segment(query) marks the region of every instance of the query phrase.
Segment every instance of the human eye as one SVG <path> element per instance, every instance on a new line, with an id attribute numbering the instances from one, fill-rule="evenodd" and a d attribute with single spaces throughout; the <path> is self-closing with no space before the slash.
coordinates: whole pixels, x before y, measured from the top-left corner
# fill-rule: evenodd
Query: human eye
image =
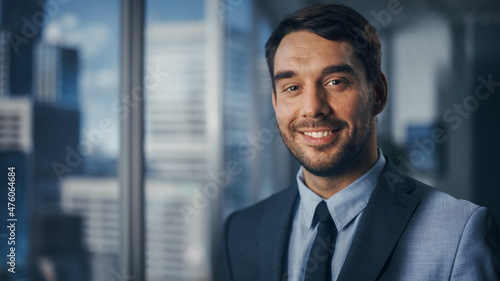
<path id="1" fill-rule="evenodd" d="M 340 79 L 332 79 L 334 80 L 330 80 L 327 84 L 328 85 L 335 86 L 340 85 L 344 83 L 345 83 L 345 81 Z"/>
<path id="2" fill-rule="evenodd" d="M 299 86 L 291 86 L 286 88 L 285 87 L 284 91 L 289 91 L 291 92 L 299 90 Z"/>

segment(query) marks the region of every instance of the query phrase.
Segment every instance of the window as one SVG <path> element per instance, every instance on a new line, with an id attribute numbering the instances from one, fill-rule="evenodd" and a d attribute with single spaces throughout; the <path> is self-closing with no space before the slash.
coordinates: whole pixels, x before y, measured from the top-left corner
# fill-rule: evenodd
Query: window
<path id="1" fill-rule="evenodd" d="M 119 192 L 116 171 L 118 151 L 118 116 L 113 109 L 113 101 L 118 100 L 119 48 L 119 1 L 13 1 L 3 0 L 0 33 L 0 116 L 10 126 L 0 126 L 1 133 L 6 138 L 0 138 L 0 163 L 1 173 L 7 175 L 7 167 L 15 167 L 16 179 L 16 207 L 13 214 L 16 219 L 16 280 L 50 280 L 54 275 L 59 280 L 109 280 L 115 270 L 120 272 L 117 266 L 120 249 L 118 242 L 119 232 Z M 2 275 L 7 271 L 6 255 L 2 255 Z M 0 248 L 3 253 L 7 253 L 8 245 L 2 241 Z M 0 199 L 5 203 L 7 194 L 2 192 Z M 2 219 L 9 215 L 2 210 Z"/>

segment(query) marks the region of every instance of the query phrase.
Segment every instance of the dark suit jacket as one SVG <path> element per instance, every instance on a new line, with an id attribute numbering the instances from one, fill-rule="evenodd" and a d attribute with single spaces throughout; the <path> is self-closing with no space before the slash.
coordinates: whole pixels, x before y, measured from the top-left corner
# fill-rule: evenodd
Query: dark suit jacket
<path id="1" fill-rule="evenodd" d="M 459 200 L 413 179 L 401 175 L 393 164 L 388 161 L 365 210 L 350 250 L 337 280 L 353 280 L 358 281 L 383 280 L 500 280 L 499 235 L 495 220 L 487 209 L 463 200 Z M 222 280 L 249 281 L 286 280 L 288 247 L 292 223 L 299 196 L 296 183 L 288 188 L 250 207 L 233 213 L 226 220 L 223 233 L 222 264 Z"/>

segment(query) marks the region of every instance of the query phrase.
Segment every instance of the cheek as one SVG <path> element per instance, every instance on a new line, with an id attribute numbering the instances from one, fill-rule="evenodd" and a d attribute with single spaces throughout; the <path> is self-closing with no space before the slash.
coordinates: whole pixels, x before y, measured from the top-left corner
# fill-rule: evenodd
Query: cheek
<path id="1" fill-rule="evenodd" d="M 275 110 L 276 117 L 280 128 L 288 128 L 289 123 L 291 123 L 293 115 L 291 110 L 290 110 L 282 105 L 276 107 Z"/>
<path id="2" fill-rule="evenodd" d="M 343 119 L 347 121 L 352 118 L 352 117 L 357 110 L 356 108 L 359 101 L 355 100 L 351 98 L 334 97 L 328 101 L 329 105 L 334 113 L 335 116 L 341 119 Z"/>
<path id="3" fill-rule="evenodd" d="M 369 109 L 367 106 L 367 101 L 360 97 L 353 96 L 352 98 L 348 99 L 337 99 L 335 102 L 331 103 L 333 110 L 336 114 L 335 115 L 339 118 L 351 124 L 351 127 L 355 123 L 359 123 L 366 122 L 366 117 L 370 115 Z"/>
<path id="4" fill-rule="evenodd" d="M 355 122 L 358 122 L 360 127 L 364 127 L 370 124 L 366 124 L 368 123 L 372 115 L 372 109 L 369 105 L 368 101 L 362 100 L 360 100 L 357 107 L 356 107 L 352 113 L 355 119 Z"/>
<path id="5" fill-rule="evenodd" d="M 277 122 L 281 132 L 283 133 L 287 131 L 288 131 L 289 127 L 289 123 L 288 119 L 287 119 L 282 116 L 278 116 L 277 114 Z"/>

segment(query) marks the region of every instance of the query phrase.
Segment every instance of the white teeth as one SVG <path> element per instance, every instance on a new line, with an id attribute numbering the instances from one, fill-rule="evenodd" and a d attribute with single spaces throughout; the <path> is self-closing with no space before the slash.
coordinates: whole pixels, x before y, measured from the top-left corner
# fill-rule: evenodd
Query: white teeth
<path id="1" fill-rule="evenodd" d="M 323 138 L 328 136 L 331 135 L 332 131 L 325 131 L 323 132 L 304 132 L 305 135 L 310 136 L 314 138 Z"/>

